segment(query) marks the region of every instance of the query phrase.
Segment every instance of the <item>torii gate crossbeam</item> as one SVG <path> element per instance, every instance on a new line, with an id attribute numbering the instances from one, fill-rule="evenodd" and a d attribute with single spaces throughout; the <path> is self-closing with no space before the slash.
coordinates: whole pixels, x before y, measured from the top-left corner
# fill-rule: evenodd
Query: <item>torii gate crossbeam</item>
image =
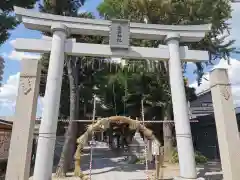
<path id="1" fill-rule="evenodd" d="M 51 32 L 51 28 L 54 23 L 64 23 L 68 28 L 71 34 L 95 35 L 102 36 L 109 36 L 111 21 L 106 20 L 94 19 L 89 19 L 72 17 L 62 16 L 50 14 L 41 13 L 24 9 L 19 7 L 13 7 L 16 14 L 23 22 L 26 28 L 42 31 Z M 130 23 L 130 37 L 134 39 L 157 40 L 165 40 L 166 35 L 170 32 L 176 33 L 175 32 L 179 33 L 181 42 L 198 42 L 204 37 L 206 32 L 211 30 L 211 24 L 199 25 L 166 25 L 152 24 L 134 23 Z"/>
<path id="2" fill-rule="evenodd" d="M 158 60 L 169 61 L 170 57 L 168 46 L 161 47 L 157 48 L 135 47 L 130 47 L 127 51 L 119 49 L 120 50 L 112 50 L 109 45 L 98 44 L 82 43 L 77 43 L 69 39 L 65 44 L 65 48 L 64 52 L 68 55 L 79 56 L 83 56 L 104 57 L 108 58 L 113 57 L 117 57 L 129 59 L 139 59 Z M 18 51 L 28 52 L 43 53 L 47 53 L 51 52 L 52 44 L 52 40 L 36 39 L 17 39 L 13 44 L 14 48 Z M 193 50 L 189 50 L 187 46 L 185 47 L 180 47 L 180 60 L 188 62 L 200 62 L 208 59 L 208 52 L 206 51 Z"/>

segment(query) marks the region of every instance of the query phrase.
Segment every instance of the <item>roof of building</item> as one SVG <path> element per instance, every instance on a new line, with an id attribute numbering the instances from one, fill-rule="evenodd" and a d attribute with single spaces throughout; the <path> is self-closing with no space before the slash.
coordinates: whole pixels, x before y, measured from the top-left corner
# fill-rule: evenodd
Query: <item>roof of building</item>
<path id="1" fill-rule="evenodd" d="M 240 113 L 240 107 L 236 107 L 235 110 L 237 115 L 238 114 Z"/>
<path id="2" fill-rule="evenodd" d="M 208 89 L 207 89 L 196 94 L 197 96 L 201 96 L 206 94 L 212 91 L 211 90 L 210 88 Z"/>

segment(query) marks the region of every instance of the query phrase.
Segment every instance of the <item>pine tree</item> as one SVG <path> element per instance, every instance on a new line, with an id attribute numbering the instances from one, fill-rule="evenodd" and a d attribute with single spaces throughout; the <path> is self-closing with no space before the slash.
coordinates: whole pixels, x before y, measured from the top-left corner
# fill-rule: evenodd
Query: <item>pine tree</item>
<path id="1" fill-rule="evenodd" d="M 33 8 L 33 7 L 38 0 L 26 0 L 22 1 L 16 0 L 1 0 L 0 3 L 0 45 L 2 44 L 9 38 L 10 34 L 9 30 L 13 30 L 20 22 L 16 20 L 15 16 L 13 15 L 12 14 L 14 9 L 12 8 L 15 6 L 23 7 L 28 8 Z"/>

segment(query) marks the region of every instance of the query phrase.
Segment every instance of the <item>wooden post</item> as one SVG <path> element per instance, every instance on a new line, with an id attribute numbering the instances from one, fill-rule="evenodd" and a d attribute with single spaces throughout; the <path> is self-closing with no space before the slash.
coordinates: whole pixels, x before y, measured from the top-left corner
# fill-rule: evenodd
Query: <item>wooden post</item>
<path id="1" fill-rule="evenodd" d="M 155 179 L 158 180 L 159 178 L 161 163 L 161 148 L 158 143 L 157 143 L 154 141 L 153 140 L 152 147 L 152 154 L 154 155 L 155 159 Z"/>
<path id="2" fill-rule="evenodd" d="M 20 81 L 19 85 L 17 101 L 16 106 L 16 112 L 14 118 L 10 147 L 9 151 L 9 155 L 7 167 L 6 178 L 5 180 L 28 180 L 29 178 L 30 167 L 31 155 L 33 139 L 34 128 L 36 116 L 37 103 L 39 91 L 39 86 L 41 69 L 40 66 L 39 61 L 35 60 L 22 60 L 21 65 L 22 63 L 22 70 L 20 74 Z"/>
<path id="3" fill-rule="evenodd" d="M 148 149 L 147 158 L 149 162 L 150 160 L 150 163 L 153 159 L 152 148 L 152 140 L 148 140 Z"/>
<path id="4" fill-rule="evenodd" d="M 156 171 L 155 176 L 156 180 L 159 180 L 160 176 L 159 178 L 161 163 L 161 155 L 156 155 L 155 158 L 155 163 Z"/>

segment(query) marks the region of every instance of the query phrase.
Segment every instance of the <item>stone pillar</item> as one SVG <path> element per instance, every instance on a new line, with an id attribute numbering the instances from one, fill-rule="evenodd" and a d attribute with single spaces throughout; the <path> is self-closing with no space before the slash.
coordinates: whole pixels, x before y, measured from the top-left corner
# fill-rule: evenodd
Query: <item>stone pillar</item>
<path id="1" fill-rule="evenodd" d="M 240 156 L 240 141 L 238 127 L 236 117 L 235 109 L 232 96 L 227 70 L 225 69 L 215 69 L 210 73 L 211 91 L 213 104 L 218 138 L 220 153 L 223 172 L 223 179 L 228 180 L 239 180 L 240 176 L 240 166 L 239 162 Z"/>
<path id="2" fill-rule="evenodd" d="M 34 180 L 50 180 L 52 176 L 52 171 L 54 151 L 55 146 L 56 134 L 58 118 L 59 111 L 60 97 L 62 82 L 63 69 L 64 65 L 65 49 L 65 42 L 68 34 L 66 26 L 61 24 L 56 24 L 52 26 L 53 37 L 52 40 L 52 47 L 50 57 L 48 73 L 47 81 L 44 100 L 44 108 L 43 115 L 39 132 L 39 136 L 38 143 L 36 158 L 34 173 Z"/>
<path id="3" fill-rule="evenodd" d="M 196 170 L 196 166 L 195 162 L 193 145 L 189 119 L 188 112 L 188 108 L 183 78 L 181 59 L 180 61 L 179 42 L 180 38 L 179 34 L 172 33 L 174 34 L 170 34 L 166 37 L 166 41 L 169 48 L 170 57 L 169 62 L 169 71 L 171 90 L 173 108 L 175 124 L 176 136 L 178 153 L 179 157 L 180 175 L 181 179 L 196 179 L 197 175 Z"/>
<path id="4" fill-rule="evenodd" d="M 37 60 L 22 60 L 21 62 L 22 66 L 22 70 L 20 74 L 20 80 L 16 105 L 16 112 L 13 121 L 13 126 L 8 161 L 6 176 L 6 180 L 27 180 L 29 177 L 31 157 L 33 138 L 34 128 L 36 116 L 37 102 L 39 91 L 39 87 L 41 68 Z"/>

